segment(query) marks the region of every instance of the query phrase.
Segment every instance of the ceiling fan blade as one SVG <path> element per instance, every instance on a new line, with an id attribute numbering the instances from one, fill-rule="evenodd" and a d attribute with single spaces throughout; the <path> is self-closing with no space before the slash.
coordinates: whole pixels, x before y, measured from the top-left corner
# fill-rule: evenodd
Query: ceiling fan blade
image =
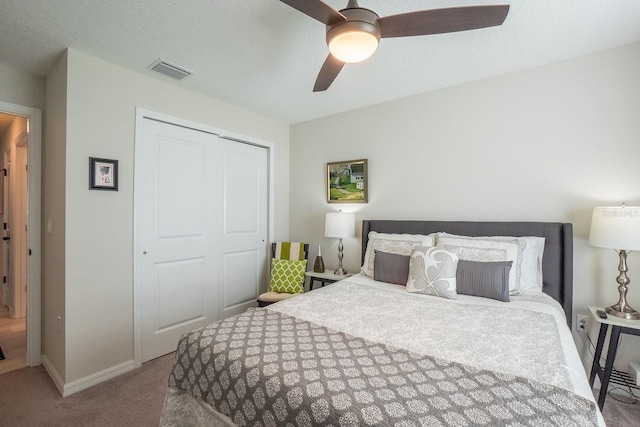
<path id="1" fill-rule="evenodd" d="M 493 5 L 489 6 L 476 6 L 426 10 L 395 15 L 380 18 L 381 38 L 413 36 L 436 34 L 470 30 L 501 25 L 505 20 L 509 10 L 509 5 Z"/>
<path id="2" fill-rule="evenodd" d="M 321 22 L 326 25 L 345 20 L 347 19 L 344 15 L 325 3 L 321 0 L 281 0 L 282 2 L 307 15 Z"/>
<path id="3" fill-rule="evenodd" d="M 345 63 L 337 59 L 330 54 L 329 54 L 322 67 L 319 73 L 314 86 L 313 92 L 317 92 L 324 91 L 330 86 L 337 76 L 345 64 Z"/>

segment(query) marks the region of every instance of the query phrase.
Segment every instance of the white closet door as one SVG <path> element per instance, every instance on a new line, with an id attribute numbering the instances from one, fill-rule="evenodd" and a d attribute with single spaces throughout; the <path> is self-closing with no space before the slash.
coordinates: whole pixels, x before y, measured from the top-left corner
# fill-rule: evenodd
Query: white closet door
<path id="1" fill-rule="evenodd" d="M 224 192 L 222 235 L 223 283 L 222 316 L 226 317 L 244 311 L 247 303 L 254 305 L 259 293 L 260 284 L 266 282 L 267 271 L 267 213 L 268 173 L 267 168 L 268 158 L 266 149 L 246 144 L 220 139 L 224 150 L 222 170 L 223 174 L 223 194 Z"/>
<path id="2" fill-rule="evenodd" d="M 224 310 L 242 311 L 256 299 L 259 280 L 263 280 L 266 261 L 266 204 L 267 182 L 266 149 L 221 139 L 213 134 L 144 118 L 136 152 L 136 227 L 137 235 L 135 284 L 139 300 L 142 362 L 146 361 L 175 350 L 180 336 L 185 332 L 198 328 L 223 317 Z"/>

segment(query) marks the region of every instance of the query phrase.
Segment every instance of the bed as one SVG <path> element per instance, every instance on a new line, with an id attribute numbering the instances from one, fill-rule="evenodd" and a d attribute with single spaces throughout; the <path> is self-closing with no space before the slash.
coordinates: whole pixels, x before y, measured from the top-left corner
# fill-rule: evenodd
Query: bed
<path id="1" fill-rule="evenodd" d="M 362 273 L 266 308 L 255 308 L 184 335 L 179 342 L 160 425 L 335 425 L 459 426 L 466 425 L 550 425 L 576 426 L 605 425 L 594 400 L 570 332 L 572 297 L 572 225 L 562 223 L 363 220 L 362 229 Z M 446 262 L 434 264 L 443 278 L 427 289 L 418 287 L 421 272 L 443 253 L 457 261 L 458 294 L 451 295 L 451 277 L 446 275 Z M 540 246 L 536 266 L 540 290 L 524 286 L 532 275 L 525 262 L 535 245 Z M 395 278 L 409 262 L 408 282 Z M 512 254 L 516 258 L 491 259 L 498 254 Z"/>

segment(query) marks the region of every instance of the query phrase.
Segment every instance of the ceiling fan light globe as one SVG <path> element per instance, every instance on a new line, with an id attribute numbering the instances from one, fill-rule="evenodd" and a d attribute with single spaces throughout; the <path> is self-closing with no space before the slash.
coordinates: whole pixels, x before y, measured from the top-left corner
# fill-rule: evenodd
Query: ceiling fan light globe
<path id="1" fill-rule="evenodd" d="M 352 31 L 344 31 L 337 34 L 330 39 L 328 44 L 331 54 L 338 59 L 347 63 L 355 63 L 360 62 L 370 57 L 378 47 L 379 39 L 372 34 L 361 30 L 354 30 Z"/>

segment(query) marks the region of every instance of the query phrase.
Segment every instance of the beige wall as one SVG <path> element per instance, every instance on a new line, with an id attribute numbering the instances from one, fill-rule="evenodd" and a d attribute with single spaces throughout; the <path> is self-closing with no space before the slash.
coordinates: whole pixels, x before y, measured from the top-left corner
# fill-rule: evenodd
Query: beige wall
<path id="1" fill-rule="evenodd" d="M 45 78 L 10 68 L 4 65 L 0 64 L 0 100 L 5 102 L 41 109 L 44 107 L 45 93 Z"/>
<path id="2" fill-rule="evenodd" d="M 66 156 L 65 201 L 65 275 L 66 383 L 76 381 L 133 359 L 133 177 L 135 108 L 140 107 L 275 143 L 275 189 L 288 187 L 289 129 L 288 125 L 138 73 L 133 72 L 73 50 L 68 50 Z M 119 163 L 119 192 L 88 191 L 88 160 L 89 156 L 117 159 Z M 275 193 L 275 239 L 288 237 L 288 195 L 286 190 Z"/>
<path id="3" fill-rule="evenodd" d="M 303 177 L 291 180 L 291 238 L 312 243 L 312 260 L 320 242 L 326 266 L 336 268 L 337 241 L 323 237 L 324 213 L 339 208 L 356 212 L 357 221 L 365 219 L 507 220 L 560 221 L 573 223 L 575 244 L 574 313 L 585 313 L 588 305 L 613 304 L 616 300 L 617 255 L 612 251 L 590 247 L 587 243 L 592 207 L 602 204 L 640 204 L 640 125 L 640 43 L 508 75 L 444 89 L 400 100 L 294 125 L 291 129 L 291 177 Z M 325 202 L 325 162 L 369 158 L 369 204 L 330 205 Z M 629 301 L 640 310 L 640 254 L 629 255 L 631 284 Z M 359 270 L 360 238 L 345 239 L 345 267 L 352 272 Z M 640 348 L 638 337 L 624 336 L 622 350 L 630 358 L 633 349 Z M 583 340 L 576 335 L 577 343 L 586 360 L 587 351 Z M 627 362 L 622 354 L 617 363 L 624 368 Z"/>
<path id="4" fill-rule="evenodd" d="M 53 370 L 58 377 L 56 381 L 63 382 L 66 374 L 65 359 L 66 355 L 65 342 L 65 299 L 66 295 L 65 282 L 65 212 L 66 190 L 65 186 L 67 115 L 67 56 L 65 52 L 46 78 L 46 98 L 42 160 L 42 215 L 43 219 L 42 258 L 42 352 L 44 356 L 43 362 Z M 51 232 L 47 231 L 46 219 L 51 221 Z"/>

